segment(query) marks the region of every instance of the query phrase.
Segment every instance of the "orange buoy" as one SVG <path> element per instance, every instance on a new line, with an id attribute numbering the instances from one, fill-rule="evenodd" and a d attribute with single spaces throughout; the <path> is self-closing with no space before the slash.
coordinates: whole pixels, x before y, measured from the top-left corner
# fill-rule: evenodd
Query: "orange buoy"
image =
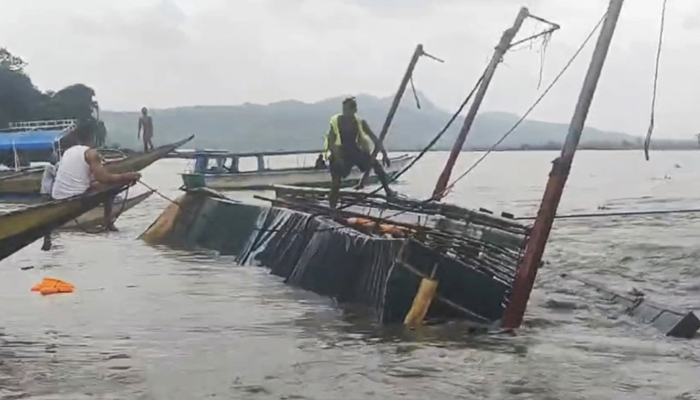
<path id="1" fill-rule="evenodd" d="M 44 295 L 54 294 L 61 293 L 72 293 L 75 289 L 74 285 L 70 284 L 70 283 L 53 278 L 45 278 L 38 284 L 34 285 L 31 289 L 31 291 L 36 291 Z"/>

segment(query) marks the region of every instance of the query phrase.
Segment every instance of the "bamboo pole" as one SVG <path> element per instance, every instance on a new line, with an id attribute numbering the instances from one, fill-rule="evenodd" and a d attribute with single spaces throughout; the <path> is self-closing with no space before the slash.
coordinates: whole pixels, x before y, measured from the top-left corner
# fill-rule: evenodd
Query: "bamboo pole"
<path id="1" fill-rule="evenodd" d="M 430 55 L 425 52 L 422 44 L 418 44 L 415 49 L 404 75 L 400 83 L 399 88 L 395 95 L 388 113 L 378 137 L 379 141 L 372 152 L 371 159 L 374 160 L 383 146 L 383 142 L 388 134 L 389 130 L 399 106 L 408 84 L 411 79 L 416 66 L 421 56 L 427 56 L 439 62 L 443 62 L 442 60 Z M 368 169 L 363 175 L 357 187 L 361 188 L 365 186 L 369 177 L 370 170 Z"/>

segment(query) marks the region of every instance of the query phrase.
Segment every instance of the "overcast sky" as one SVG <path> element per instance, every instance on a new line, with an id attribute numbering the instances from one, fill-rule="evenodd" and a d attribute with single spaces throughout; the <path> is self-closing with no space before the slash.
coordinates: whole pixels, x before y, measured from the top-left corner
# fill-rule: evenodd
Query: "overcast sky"
<path id="1" fill-rule="evenodd" d="M 520 5 L 528 6 L 532 13 L 563 25 L 554 35 L 546 53 L 543 88 L 563 66 L 606 9 L 608 0 L 53 0 L 0 0 L 0 44 L 29 61 L 28 73 L 42 90 L 59 88 L 79 81 L 95 88 L 102 109 L 137 110 L 142 106 L 157 108 L 192 105 L 231 105 L 245 102 L 266 103 L 292 98 L 310 102 L 343 94 L 367 93 L 380 96 L 393 95 L 416 43 L 423 43 L 427 51 L 446 60 L 445 65 L 422 59 L 415 74 L 415 85 L 440 107 L 452 111 L 476 81 L 503 30 L 511 25 Z M 590 117 L 588 125 L 640 135 L 647 133 L 655 54 L 662 0 L 627 0 Z M 670 0 L 660 79 L 656 137 L 685 137 L 700 132 L 698 113 L 700 102 L 700 1 L 694 0 Z M 497 74 L 482 110 L 522 113 L 538 95 L 537 86 L 540 64 L 539 44 L 508 54 Z M 534 114 L 532 118 L 568 123 L 590 56 L 593 42 Z M 541 26 L 531 22 L 525 25 L 520 37 L 531 34 Z"/>

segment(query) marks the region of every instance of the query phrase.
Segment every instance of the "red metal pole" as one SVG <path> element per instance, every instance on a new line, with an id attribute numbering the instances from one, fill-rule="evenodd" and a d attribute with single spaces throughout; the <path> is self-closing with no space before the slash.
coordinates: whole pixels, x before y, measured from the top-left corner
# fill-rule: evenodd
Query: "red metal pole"
<path id="1" fill-rule="evenodd" d="M 448 184 L 453 168 L 460 153 L 474 121 L 498 65 L 510 47 L 513 39 L 520 29 L 525 19 L 529 16 L 529 10 L 523 6 L 520 10 L 513 26 L 504 32 L 489 64 L 485 72 L 482 83 L 475 95 L 474 100 L 465 118 L 463 125 L 457 138 L 444 168 L 436 184 L 433 194 L 434 199 L 439 200 L 442 196 Z"/>
<path id="2" fill-rule="evenodd" d="M 554 161 L 531 235 L 516 276 L 509 304 L 504 314 L 503 323 L 504 328 L 516 328 L 521 325 L 525 311 L 535 280 L 563 191 L 566 183 L 573 160 L 585 123 L 613 36 L 624 0 L 611 0 L 606 18 L 601 31 L 577 104 L 564 147 L 559 158 Z"/>

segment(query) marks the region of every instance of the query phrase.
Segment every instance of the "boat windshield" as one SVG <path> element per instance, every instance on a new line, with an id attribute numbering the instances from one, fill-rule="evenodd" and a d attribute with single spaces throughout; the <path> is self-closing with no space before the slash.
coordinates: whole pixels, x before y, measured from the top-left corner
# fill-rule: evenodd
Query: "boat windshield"
<path id="1" fill-rule="evenodd" d="M 227 174 L 239 172 L 238 161 L 235 157 L 213 157 L 205 155 L 196 155 L 195 160 L 194 173 L 219 174 Z"/>

